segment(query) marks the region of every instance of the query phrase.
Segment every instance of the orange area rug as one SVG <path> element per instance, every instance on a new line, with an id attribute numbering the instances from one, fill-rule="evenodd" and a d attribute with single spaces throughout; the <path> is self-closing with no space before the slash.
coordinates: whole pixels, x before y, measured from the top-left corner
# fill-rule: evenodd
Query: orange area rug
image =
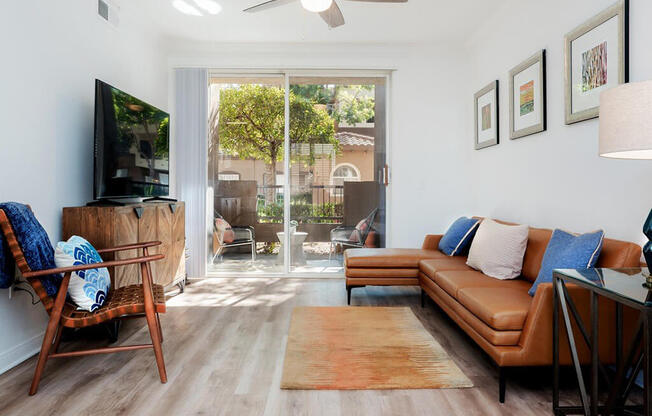
<path id="1" fill-rule="evenodd" d="M 428 389 L 473 387 L 472 383 L 426 330 L 408 307 L 298 307 L 293 310 L 288 338 L 281 385 L 281 389 L 328 390 L 395 389 Z"/>

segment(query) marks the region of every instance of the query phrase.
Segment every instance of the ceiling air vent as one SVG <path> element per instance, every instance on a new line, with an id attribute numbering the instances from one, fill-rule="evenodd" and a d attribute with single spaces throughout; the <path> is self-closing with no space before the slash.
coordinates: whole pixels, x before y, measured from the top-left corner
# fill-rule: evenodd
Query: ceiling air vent
<path id="1" fill-rule="evenodd" d="M 98 15 L 105 21 L 111 24 L 112 26 L 117 27 L 119 22 L 118 15 L 119 8 L 112 3 L 108 0 L 98 0 Z"/>

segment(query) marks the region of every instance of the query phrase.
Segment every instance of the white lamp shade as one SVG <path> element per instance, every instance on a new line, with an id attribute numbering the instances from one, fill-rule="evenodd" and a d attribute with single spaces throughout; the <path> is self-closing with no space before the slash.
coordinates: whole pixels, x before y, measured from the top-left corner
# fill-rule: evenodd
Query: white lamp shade
<path id="1" fill-rule="evenodd" d="M 599 154 L 604 157 L 628 159 L 652 159 L 652 81 L 624 84 L 603 92 L 600 97 L 599 142 Z"/>
<path id="2" fill-rule="evenodd" d="M 301 0 L 302 6 L 307 10 L 313 12 L 322 12 L 330 8 L 334 0 Z"/>

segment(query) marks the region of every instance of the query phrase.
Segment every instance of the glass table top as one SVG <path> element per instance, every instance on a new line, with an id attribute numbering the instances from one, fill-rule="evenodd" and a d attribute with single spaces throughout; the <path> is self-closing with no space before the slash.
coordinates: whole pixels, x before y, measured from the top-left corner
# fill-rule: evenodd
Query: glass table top
<path id="1" fill-rule="evenodd" d="M 566 277 L 571 283 L 574 280 L 601 288 L 610 292 L 617 296 L 630 300 L 644 306 L 652 307 L 652 291 L 644 286 L 648 273 L 647 269 L 639 268 L 605 269 L 596 268 L 592 269 L 579 270 L 573 269 L 556 269 L 553 271 Z"/>

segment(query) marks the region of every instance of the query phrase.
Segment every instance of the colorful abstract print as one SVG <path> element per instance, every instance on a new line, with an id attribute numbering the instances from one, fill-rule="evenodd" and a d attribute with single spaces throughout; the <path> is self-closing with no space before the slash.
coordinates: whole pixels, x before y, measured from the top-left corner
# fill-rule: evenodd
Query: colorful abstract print
<path id="1" fill-rule="evenodd" d="M 587 92 L 607 84 L 608 80 L 607 67 L 607 43 L 606 41 L 581 54 L 582 56 L 582 79 L 581 92 Z"/>
<path id="2" fill-rule="evenodd" d="M 491 104 L 487 104 L 482 107 L 481 111 L 482 125 L 482 131 L 484 131 L 490 129 L 492 125 L 491 120 Z"/>
<path id="3" fill-rule="evenodd" d="M 532 80 L 520 86 L 520 115 L 524 116 L 534 111 L 534 81 Z"/>

